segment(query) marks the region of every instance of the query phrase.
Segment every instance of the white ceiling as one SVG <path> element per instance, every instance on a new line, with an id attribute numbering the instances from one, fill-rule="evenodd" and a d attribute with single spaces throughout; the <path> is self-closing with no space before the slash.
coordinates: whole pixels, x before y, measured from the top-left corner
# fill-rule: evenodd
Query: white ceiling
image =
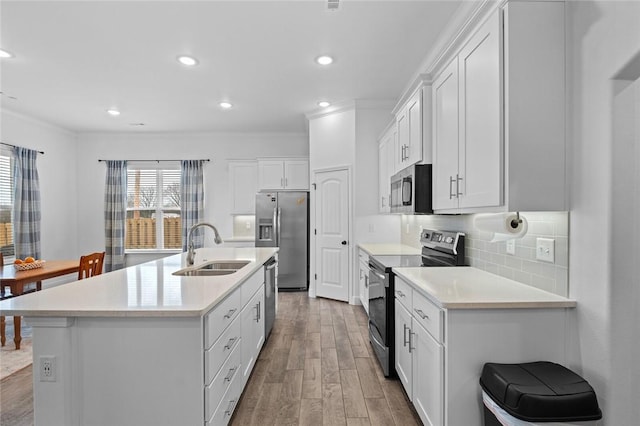
<path id="1" fill-rule="evenodd" d="M 305 114 L 318 109 L 317 101 L 343 102 L 356 99 L 397 100 L 420 66 L 459 5 L 460 1 L 367 1 L 341 0 L 339 11 L 328 11 L 326 1 L 66 1 L 4 1 L 0 3 L 0 47 L 15 54 L 15 58 L 2 60 L 0 74 L 2 107 L 78 132 L 88 131 L 305 132 Z M 199 58 L 199 66 L 187 69 L 175 60 L 182 53 Z M 323 68 L 313 61 L 320 53 L 335 56 L 335 64 Z M 112 106 L 122 111 L 120 117 L 111 117 L 104 111 Z M 217 105 L 224 99 L 234 104 L 232 110 L 224 111 Z M 134 127 L 129 123 L 145 123 L 144 127 Z"/>

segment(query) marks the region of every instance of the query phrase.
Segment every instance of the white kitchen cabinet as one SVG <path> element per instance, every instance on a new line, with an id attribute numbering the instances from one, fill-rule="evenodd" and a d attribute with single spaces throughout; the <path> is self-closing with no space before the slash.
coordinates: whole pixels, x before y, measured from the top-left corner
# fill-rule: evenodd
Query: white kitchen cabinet
<path id="1" fill-rule="evenodd" d="M 244 307 L 240 315 L 241 319 L 242 333 L 242 382 L 244 387 L 256 362 L 259 353 L 265 341 L 265 324 L 264 319 L 265 303 L 264 299 L 265 295 L 264 283 L 255 293 L 252 298 Z"/>
<path id="2" fill-rule="evenodd" d="M 439 210 L 458 208 L 457 195 L 452 192 L 457 185 L 458 156 L 458 59 L 456 56 L 433 83 L 433 130 L 434 134 L 433 155 L 433 210 Z"/>
<path id="3" fill-rule="evenodd" d="M 445 70 L 435 79 L 433 100 L 434 128 L 434 210 L 461 208 L 498 206 L 502 203 L 502 157 L 500 83 L 501 79 L 500 64 L 500 16 L 497 10 L 473 35 Z"/>
<path id="4" fill-rule="evenodd" d="M 228 164 L 229 170 L 231 214 L 246 215 L 251 215 L 255 214 L 255 195 L 258 190 L 258 163 L 254 160 L 230 160 Z"/>
<path id="5" fill-rule="evenodd" d="M 421 419 L 425 425 L 438 426 L 443 424 L 444 372 L 444 348 L 437 335 L 439 331 L 441 311 L 423 296 L 412 289 L 410 285 L 396 277 L 397 288 L 395 302 L 395 366 L 398 376 Z M 429 333 L 423 324 L 435 332 L 436 337 Z M 434 320 L 424 324 L 425 320 Z"/>
<path id="6" fill-rule="evenodd" d="M 369 267 L 368 263 L 369 261 L 369 257 L 367 253 L 362 250 L 359 250 L 358 262 L 359 278 L 359 297 L 362 305 L 368 316 L 369 310 Z"/>
<path id="7" fill-rule="evenodd" d="M 412 354 L 408 345 L 409 339 L 407 336 L 411 329 L 411 324 L 412 318 L 408 311 L 400 302 L 396 297 L 395 302 L 395 364 L 396 372 L 410 400 L 413 400 L 413 371 Z"/>
<path id="8" fill-rule="evenodd" d="M 308 159 L 292 159 L 258 159 L 258 184 L 260 190 L 309 190 L 309 163 Z"/>
<path id="9" fill-rule="evenodd" d="M 567 313 L 565 309 L 548 308 L 509 309 L 504 307 L 451 309 L 438 307 L 427 294 L 424 283 L 414 283 L 397 275 L 395 281 L 395 368 L 406 392 L 424 425 L 436 426 L 482 426 L 482 409 L 478 381 L 484 362 L 495 362 L 515 363 L 530 359 L 550 360 L 561 364 L 565 362 L 564 344 L 566 337 L 565 321 Z"/>
<path id="10" fill-rule="evenodd" d="M 421 85 L 406 102 L 396 115 L 397 142 L 396 163 L 396 171 L 401 170 L 413 164 L 423 161 L 423 121 L 422 117 L 423 111 L 423 88 Z"/>
<path id="11" fill-rule="evenodd" d="M 390 213 L 390 177 L 395 173 L 396 149 L 396 138 L 397 132 L 394 121 L 391 126 L 385 131 L 380 139 L 378 149 L 379 159 L 378 163 L 379 191 L 378 203 L 380 213 Z"/>
<path id="12" fill-rule="evenodd" d="M 434 210 L 438 213 L 469 213 L 483 211 L 566 210 L 565 198 L 564 55 L 564 5 L 560 2 L 507 2 L 503 9 L 497 8 L 474 30 L 450 62 L 433 81 L 433 154 L 434 158 L 433 193 Z"/>

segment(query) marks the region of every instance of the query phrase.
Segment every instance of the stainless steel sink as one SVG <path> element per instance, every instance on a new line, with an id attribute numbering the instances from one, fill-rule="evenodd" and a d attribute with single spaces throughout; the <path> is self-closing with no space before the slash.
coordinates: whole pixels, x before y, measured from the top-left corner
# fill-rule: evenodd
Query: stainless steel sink
<path id="1" fill-rule="evenodd" d="M 196 267 L 190 267 L 176 271 L 172 275 L 183 276 L 211 276 L 228 275 L 236 272 L 243 267 L 249 264 L 251 261 L 243 260 L 215 260 Z"/>
<path id="2" fill-rule="evenodd" d="M 180 270 L 173 273 L 173 275 L 184 276 L 211 276 L 228 275 L 236 272 L 238 269 L 193 269 L 191 270 Z"/>
<path id="3" fill-rule="evenodd" d="M 242 260 L 225 260 L 221 261 L 215 261 L 204 265 L 197 270 L 236 270 L 240 269 L 250 263 L 250 261 Z"/>

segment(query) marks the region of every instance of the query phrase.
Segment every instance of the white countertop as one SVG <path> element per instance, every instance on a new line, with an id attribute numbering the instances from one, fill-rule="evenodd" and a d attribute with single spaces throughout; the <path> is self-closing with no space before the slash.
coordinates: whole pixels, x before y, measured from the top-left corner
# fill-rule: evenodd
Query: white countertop
<path id="1" fill-rule="evenodd" d="M 440 267 L 434 268 L 420 267 L 410 268 L 393 268 L 393 272 L 398 276 L 413 284 L 424 295 L 440 307 L 450 309 L 470 309 L 559 308 L 576 307 L 576 301 L 541 290 L 485 271 L 471 267 Z"/>
<path id="2" fill-rule="evenodd" d="M 377 255 L 410 255 L 421 254 L 421 249 L 406 245 L 402 244 L 394 243 L 361 243 L 357 245 L 370 255 L 374 256 Z"/>
<path id="3" fill-rule="evenodd" d="M 0 310 L 4 315 L 63 317 L 186 317 L 202 315 L 213 307 L 256 271 L 277 252 L 277 248 L 204 248 L 196 250 L 195 265 L 212 260 L 248 260 L 252 262 L 233 274 L 217 276 L 177 276 L 172 273 L 186 266 L 184 253 L 103 274 L 87 279 L 70 283 L 9 299 L 0 302 Z"/>

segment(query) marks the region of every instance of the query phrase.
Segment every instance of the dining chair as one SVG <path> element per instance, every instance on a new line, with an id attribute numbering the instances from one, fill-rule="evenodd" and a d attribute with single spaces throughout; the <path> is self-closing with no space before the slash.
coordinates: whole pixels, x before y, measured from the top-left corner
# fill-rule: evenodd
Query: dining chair
<path id="1" fill-rule="evenodd" d="M 3 315 L 1 316 L 0 317 L 0 346 L 4 346 L 6 341 L 6 335 L 5 337 L 6 327 L 5 316 Z M 5 297 L 5 287 L 4 285 L 0 285 L 0 300 L 4 299 Z M 4 267 L 4 258 L 2 253 L 0 251 L 0 267 Z"/>
<path id="2" fill-rule="evenodd" d="M 79 280 L 101 274 L 103 270 L 103 265 L 105 254 L 105 252 L 97 252 L 87 255 L 81 256 L 80 260 L 78 276 L 78 280 Z"/>

